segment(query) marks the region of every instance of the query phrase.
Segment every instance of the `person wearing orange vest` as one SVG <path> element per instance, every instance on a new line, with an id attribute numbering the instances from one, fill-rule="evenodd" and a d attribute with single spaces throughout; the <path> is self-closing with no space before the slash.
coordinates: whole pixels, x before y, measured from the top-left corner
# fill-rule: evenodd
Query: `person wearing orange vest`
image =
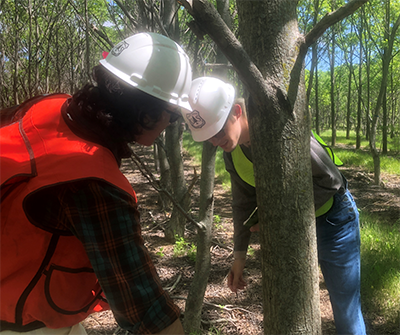
<path id="1" fill-rule="evenodd" d="M 315 135 L 311 135 L 310 142 L 317 238 L 319 261 L 331 299 L 337 332 L 343 334 L 365 335 L 365 325 L 361 311 L 360 292 L 360 239 L 358 211 L 354 200 L 347 187 L 347 182 L 334 163 L 340 163 L 337 157 L 323 147 L 324 142 Z M 256 189 L 253 168 L 249 128 L 244 100 L 235 98 L 235 91 L 232 85 L 212 77 L 203 77 L 193 80 L 189 100 L 192 108 L 188 111 L 182 110 L 182 114 L 190 129 L 193 139 L 198 142 L 209 141 L 215 146 L 220 146 L 224 151 L 225 166 L 231 177 L 233 218 L 234 224 L 234 261 L 228 276 L 228 286 L 234 292 L 245 288 L 246 284 L 243 273 L 251 232 L 258 231 Z M 253 227 L 246 224 L 253 222 Z"/>
<path id="2" fill-rule="evenodd" d="M 136 334 L 185 334 L 179 318 L 180 310 L 162 288 L 161 283 L 142 238 L 136 195 L 129 182 L 120 171 L 121 160 L 131 156 L 130 141 L 149 146 L 166 127 L 180 117 L 180 107 L 189 108 L 188 97 L 192 75 L 188 57 L 179 45 L 168 38 L 154 33 L 139 33 L 122 41 L 92 70 L 96 85 L 86 85 L 72 96 L 65 94 L 55 94 L 37 97 L 1 112 L 0 152 L 1 174 L 1 295 L 0 310 L 2 334 L 86 334 L 85 330 L 79 323 L 93 312 L 111 309 L 120 327 Z"/>

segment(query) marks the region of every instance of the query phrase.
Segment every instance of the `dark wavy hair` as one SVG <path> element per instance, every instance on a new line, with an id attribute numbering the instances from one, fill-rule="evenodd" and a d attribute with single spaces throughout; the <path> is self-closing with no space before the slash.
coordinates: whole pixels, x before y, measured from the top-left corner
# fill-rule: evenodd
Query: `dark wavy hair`
<path id="1" fill-rule="evenodd" d="M 87 84 L 73 95 L 72 100 L 67 108 L 67 112 L 73 119 L 80 129 L 72 129 L 80 136 L 109 148 L 115 155 L 119 163 L 122 158 L 129 157 L 131 153 L 127 143 L 135 142 L 137 135 L 141 134 L 143 129 L 153 129 L 160 118 L 163 110 L 167 109 L 168 103 L 143 92 L 129 85 L 115 76 L 103 66 L 99 65 L 93 68 L 93 78 L 97 85 Z"/>

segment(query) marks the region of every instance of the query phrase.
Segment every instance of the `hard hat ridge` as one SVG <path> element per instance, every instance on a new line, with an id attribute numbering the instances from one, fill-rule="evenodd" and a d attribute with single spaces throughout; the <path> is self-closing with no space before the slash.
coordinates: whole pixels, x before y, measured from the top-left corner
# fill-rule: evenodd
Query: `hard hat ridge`
<path id="1" fill-rule="evenodd" d="M 170 39 L 159 34 L 151 33 L 140 33 L 129 37 L 115 45 L 105 59 L 100 60 L 100 64 L 126 83 L 148 94 L 167 102 L 184 108 L 190 110 L 189 97 L 189 93 L 192 77 L 192 73 L 189 58 L 181 47 L 176 43 Z"/>

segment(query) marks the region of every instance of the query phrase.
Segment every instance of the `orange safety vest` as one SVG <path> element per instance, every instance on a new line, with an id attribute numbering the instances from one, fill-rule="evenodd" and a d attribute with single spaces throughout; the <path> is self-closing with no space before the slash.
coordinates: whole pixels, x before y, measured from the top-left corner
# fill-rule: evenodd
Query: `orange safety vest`
<path id="1" fill-rule="evenodd" d="M 102 297 L 102 291 L 82 244 L 75 236 L 43 228 L 24 212 L 24 201 L 28 196 L 41 189 L 55 185 L 88 178 L 107 182 L 126 192 L 136 200 L 136 195 L 128 181 L 119 170 L 117 162 L 111 151 L 97 144 L 83 140 L 75 135 L 65 123 L 60 111 L 68 95 L 60 94 L 47 97 L 34 104 L 20 120 L 0 129 L 1 183 L 1 280 L 0 286 L 1 298 L 0 306 L 1 330 L 27 331 L 43 327 L 54 328 L 69 327 L 80 322 L 93 312 L 110 309 Z"/>

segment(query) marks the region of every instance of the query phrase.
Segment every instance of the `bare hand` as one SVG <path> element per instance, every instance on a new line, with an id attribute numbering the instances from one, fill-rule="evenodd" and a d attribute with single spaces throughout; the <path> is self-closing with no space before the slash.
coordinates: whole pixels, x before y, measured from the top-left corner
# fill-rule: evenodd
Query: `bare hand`
<path id="1" fill-rule="evenodd" d="M 237 293 L 238 290 L 240 290 L 244 289 L 247 284 L 244 279 L 243 276 L 243 271 L 245 264 L 245 259 L 235 259 L 228 276 L 228 286 L 232 292 Z"/>

